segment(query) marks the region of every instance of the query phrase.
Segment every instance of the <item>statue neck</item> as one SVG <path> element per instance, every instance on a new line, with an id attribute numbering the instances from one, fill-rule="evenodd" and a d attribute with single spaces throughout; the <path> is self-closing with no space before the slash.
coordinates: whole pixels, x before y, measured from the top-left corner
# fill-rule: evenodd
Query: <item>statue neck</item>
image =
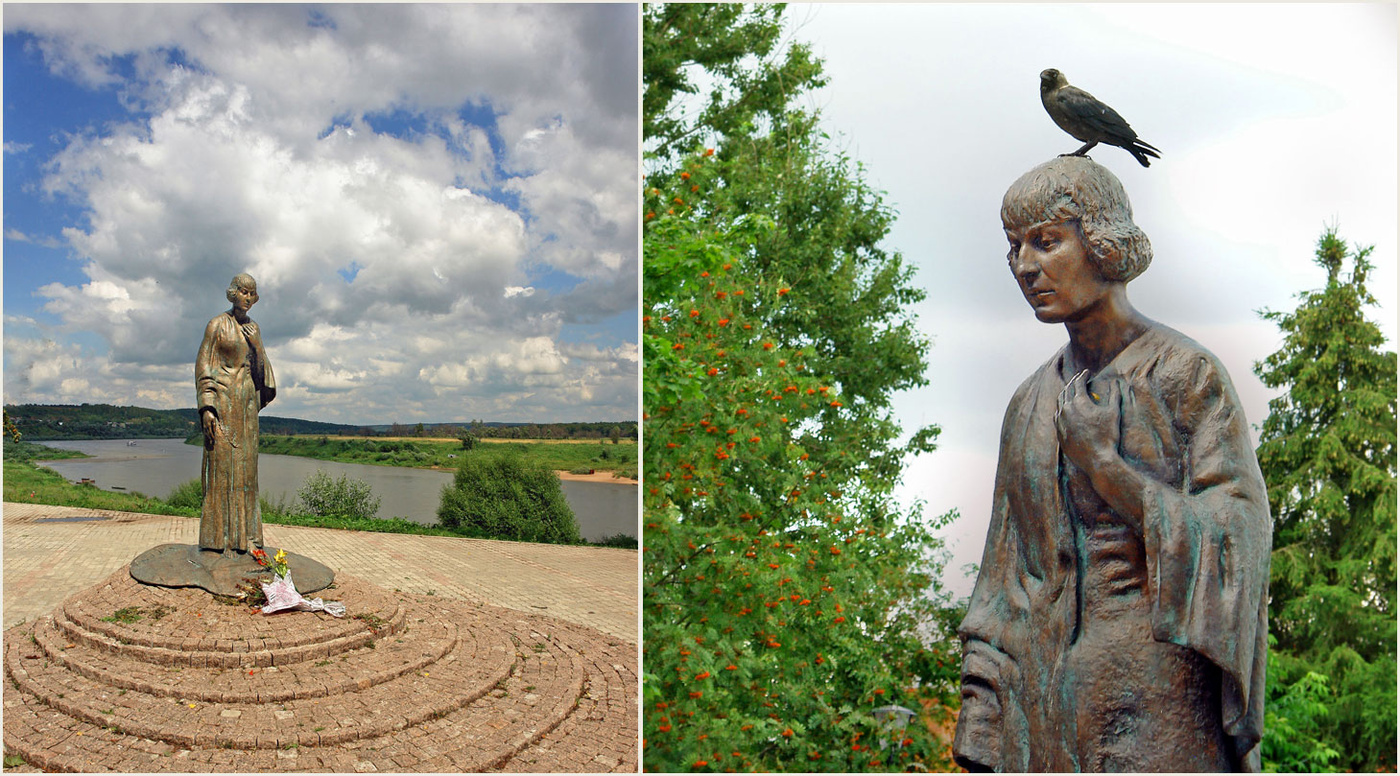
<path id="1" fill-rule="evenodd" d="M 1091 374 L 1097 374 L 1131 343 L 1149 328 L 1152 322 L 1136 310 L 1126 298 L 1126 284 L 1119 284 L 1097 305 L 1078 320 L 1065 323 L 1070 340 L 1069 351 L 1074 373 L 1087 368 Z"/>

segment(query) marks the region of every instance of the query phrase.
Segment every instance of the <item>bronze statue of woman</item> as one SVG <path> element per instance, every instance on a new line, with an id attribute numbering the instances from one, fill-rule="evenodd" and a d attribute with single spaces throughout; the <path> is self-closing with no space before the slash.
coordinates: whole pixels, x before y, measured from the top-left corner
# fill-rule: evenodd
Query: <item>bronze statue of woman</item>
<path id="1" fill-rule="evenodd" d="M 256 281 L 246 273 L 234 276 L 226 294 L 233 308 L 213 318 L 207 326 L 195 365 L 197 404 L 204 436 L 204 447 L 201 479 L 204 493 L 198 548 L 226 553 L 247 552 L 264 544 L 258 498 L 258 457 L 259 429 L 258 412 L 276 397 L 274 374 L 265 352 L 258 325 L 248 317 L 248 311 L 258 300 Z"/>
<path id="2" fill-rule="evenodd" d="M 1067 156 L 1040 165 L 1018 179 L 1003 198 L 1001 217 L 1010 246 L 1009 267 L 1038 321 L 1065 325 L 1070 341 L 1017 388 L 1004 417 L 991 520 L 980 572 L 960 634 L 964 643 L 962 704 L 954 746 L 955 758 L 971 771 L 1258 771 L 1263 718 L 1267 593 L 1271 527 L 1266 491 L 1237 395 L 1220 361 L 1193 340 L 1140 314 L 1127 300 L 1126 286 L 1153 258 L 1147 238 L 1135 224 L 1123 186 L 1108 170 L 1086 158 Z"/>

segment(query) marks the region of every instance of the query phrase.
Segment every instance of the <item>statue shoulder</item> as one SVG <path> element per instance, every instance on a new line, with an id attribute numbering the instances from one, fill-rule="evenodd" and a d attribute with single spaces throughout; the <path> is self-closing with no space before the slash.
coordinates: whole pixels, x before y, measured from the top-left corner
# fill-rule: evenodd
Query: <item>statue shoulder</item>
<path id="1" fill-rule="evenodd" d="M 236 327 L 231 316 L 227 314 L 220 314 L 211 319 L 206 326 L 203 337 L 205 343 L 208 344 L 233 337 L 236 331 Z"/>
<path id="2" fill-rule="evenodd" d="M 1055 354 L 1026 377 L 1014 392 L 1005 409 L 1002 420 L 1002 437 L 1004 445 L 1013 430 L 1015 418 L 1024 416 L 1028 412 L 1032 411 L 1035 399 L 1041 386 L 1049 380 L 1059 385 L 1058 377 L 1054 376 L 1058 371 L 1068 346 L 1066 346 L 1057 350 Z"/>
<path id="3" fill-rule="evenodd" d="M 210 319 L 206 327 L 206 333 L 218 331 L 219 332 L 231 332 L 238 329 L 238 325 L 234 318 L 228 313 L 224 312 L 217 315 Z"/>
<path id="4" fill-rule="evenodd" d="M 1046 361 L 1041 364 L 1029 375 L 1023 381 L 1016 390 L 1009 404 L 1008 409 L 1018 406 L 1034 389 L 1037 385 L 1045 380 L 1047 371 L 1052 372 L 1058 372 L 1062 361 L 1068 349 L 1068 344 L 1060 348 Z"/>
<path id="5" fill-rule="evenodd" d="M 1149 335 L 1155 338 L 1154 348 L 1160 353 L 1160 357 L 1167 367 L 1167 374 L 1187 375 L 1197 378 L 1215 376 L 1228 382 L 1228 374 L 1219 359 L 1208 349 L 1190 337 L 1170 327 L 1158 324 Z"/>
<path id="6" fill-rule="evenodd" d="M 1239 404 L 1231 378 L 1221 361 L 1209 350 L 1193 339 L 1169 327 L 1159 325 L 1146 336 L 1151 336 L 1155 365 L 1150 371 L 1152 382 L 1157 384 L 1156 391 L 1174 407 L 1185 408 L 1222 401 L 1235 406 Z"/>

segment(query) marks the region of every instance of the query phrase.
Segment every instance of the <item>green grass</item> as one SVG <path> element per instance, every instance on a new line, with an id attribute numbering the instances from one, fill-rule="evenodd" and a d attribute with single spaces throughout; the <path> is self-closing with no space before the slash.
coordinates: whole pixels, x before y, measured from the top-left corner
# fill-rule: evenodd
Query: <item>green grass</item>
<path id="1" fill-rule="evenodd" d="M 291 455 L 338 462 L 423 468 L 455 469 L 465 455 L 489 461 L 507 455 L 521 455 L 559 471 L 594 470 L 636 475 L 637 466 L 637 446 L 631 439 L 615 445 L 608 441 L 604 443 L 541 441 L 480 442 L 471 451 L 463 450 L 459 442 L 424 440 L 384 440 L 306 436 L 267 435 L 260 438 L 259 449 L 261 453 Z"/>
<path id="2" fill-rule="evenodd" d="M 126 607 L 116 610 L 111 616 L 100 618 L 105 622 L 113 622 L 127 624 L 132 624 L 142 619 L 141 607 Z"/>
<path id="3" fill-rule="evenodd" d="M 3 463 L 4 480 L 3 493 L 4 500 L 10 502 L 46 504 L 94 509 L 198 517 L 199 511 L 195 509 L 172 507 L 162 500 L 134 492 L 118 493 L 69 482 L 60 474 L 32 463 L 6 459 Z"/>
<path id="4" fill-rule="evenodd" d="M 32 460 L 55 460 L 79 458 L 87 458 L 91 456 L 78 451 L 54 448 L 32 442 L 18 441 L 5 437 L 3 443 L 3 456 L 5 460 L 27 461 Z"/>
<path id="5" fill-rule="evenodd" d="M 270 514 L 264 511 L 263 523 L 308 527 L 328 528 L 372 532 L 492 539 L 497 537 L 478 535 L 464 531 L 455 531 L 432 525 L 424 525 L 402 518 L 349 518 L 334 516 L 324 516 L 289 514 Z"/>

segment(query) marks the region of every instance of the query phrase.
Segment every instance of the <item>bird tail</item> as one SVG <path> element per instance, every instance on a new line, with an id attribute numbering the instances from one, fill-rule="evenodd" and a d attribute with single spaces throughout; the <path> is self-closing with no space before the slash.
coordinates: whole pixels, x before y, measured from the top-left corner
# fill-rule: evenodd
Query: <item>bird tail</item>
<path id="1" fill-rule="evenodd" d="M 1147 157 L 1160 158 L 1160 151 L 1154 146 L 1143 141 L 1135 139 L 1132 145 L 1128 149 L 1137 161 L 1144 167 L 1149 167 L 1150 163 Z"/>

